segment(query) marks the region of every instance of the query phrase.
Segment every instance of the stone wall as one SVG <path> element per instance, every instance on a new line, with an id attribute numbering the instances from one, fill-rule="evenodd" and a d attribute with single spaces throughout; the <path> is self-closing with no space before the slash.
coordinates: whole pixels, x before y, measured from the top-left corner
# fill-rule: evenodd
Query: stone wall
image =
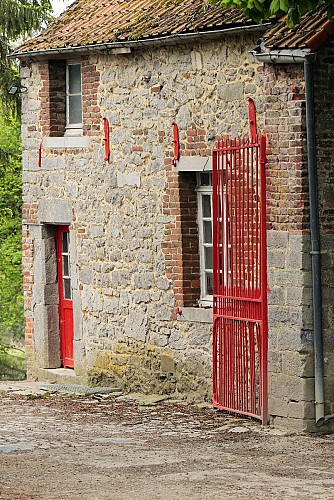
<path id="1" fill-rule="evenodd" d="M 198 307 L 199 286 L 197 229 L 195 219 L 193 182 L 186 186 L 187 174 L 172 169 L 173 146 L 172 122 L 177 121 L 180 134 L 181 156 L 191 159 L 210 155 L 217 135 L 248 133 L 247 97 L 253 97 L 257 106 L 259 127 L 263 124 L 262 70 L 248 52 L 255 44 L 255 38 L 232 36 L 220 41 L 142 50 L 123 55 L 97 54 L 83 58 L 84 137 L 80 138 L 63 138 L 53 122 L 55 114 L 48 96 L 50 74 L 45 63 L 32 63 L 23 69 L 24 83 L 29 90 L 23 97 L 23 145 L 25 150 L 23 165 L 24 197 L 24 263 L 29 377 L 40 377 L 42 368 L 59 366 L 59 346 L 50 354 L 50 324 L 55 324 L 57 301 L 55 295 L 40 307 L 53 283 L 48 271 L 38 283 L 35 270 L 45 267 L 43 254 L 54 224 L 69 224 L 72 244 L 72 274 L 74 278 L 75 368 L 77 373 L 88 373 L 92 381 L 108 380 L 134 390 L 187 394 L 190 398 L 211 398 L 211 310 Z M 104 162 L 103 115 L 110 121 L 111 161 Z M 43 143 L 41 169 L 38 168 L 38 149 L 42 139 Z M 184 210 L 186 202 L 192 202 L 192 209 Z M 37 308 L 41 311 L 37 322 Z"/>

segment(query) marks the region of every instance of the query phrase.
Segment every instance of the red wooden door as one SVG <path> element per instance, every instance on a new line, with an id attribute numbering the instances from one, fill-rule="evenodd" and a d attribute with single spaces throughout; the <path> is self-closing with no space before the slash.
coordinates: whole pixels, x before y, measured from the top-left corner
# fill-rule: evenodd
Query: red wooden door
<path id="1" fill-rule="evenodd" d="M 59 294 L 59 309 L 60 331 L 60 341 L 61 361 L 63 367 L 74 368 L 73 344 L 74 340 L 73 319 L 73 306 L 70 267 L 70 235 L 68 226 L 58 226 L 56 238 L 57 250 L 58 274 Z"/>
<path id="2" fill-rule="evenodd" d="M 263 424 L 267 424 L 267 345 L 268 339 L 267 294 L 266 239 L 266 191 L 265 182 L 266 142 L 265 135 L 251 139 L 219 141 L 213 152 L 213 252 L 214 265 L 213 278 L 213 406 L 229 411 L 262 419 Z"/>

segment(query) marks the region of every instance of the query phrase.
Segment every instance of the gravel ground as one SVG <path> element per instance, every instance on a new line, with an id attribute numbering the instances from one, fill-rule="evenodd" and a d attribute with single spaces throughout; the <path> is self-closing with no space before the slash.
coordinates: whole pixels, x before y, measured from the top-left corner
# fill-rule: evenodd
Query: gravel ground
<path id="1" fill-rule="evenodd" d="M 116 393 L 84 396 L 49 394 L 24 385 L 19 391 L 0 384 L 0 500 L 53 500 L 78 499 L 82 500 L 183 499 L 334 499 L 334 436 L 289 435 L 276 429 L 263 428 L 256 422 L 227 415 L 212 409 L 180 402 L 160 401 L 153 397 L 124 397 Z"/>

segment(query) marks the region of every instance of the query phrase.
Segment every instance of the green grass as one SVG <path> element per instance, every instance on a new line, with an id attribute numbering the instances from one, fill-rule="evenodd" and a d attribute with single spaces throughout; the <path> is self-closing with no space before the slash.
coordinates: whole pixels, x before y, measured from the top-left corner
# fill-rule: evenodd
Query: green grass
<path id="1" fill-rule="evenodd" d="M 26 377 L 26 361 L 25 352 L 19 348 L 11 347 L 6 349 L 0 353 L 0 380 L 24 380 Z"/>

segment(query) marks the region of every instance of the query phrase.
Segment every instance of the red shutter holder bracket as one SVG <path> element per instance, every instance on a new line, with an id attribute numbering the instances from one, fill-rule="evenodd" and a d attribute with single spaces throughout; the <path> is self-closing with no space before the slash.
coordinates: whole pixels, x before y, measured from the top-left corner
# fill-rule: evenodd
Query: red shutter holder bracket
<path id="1" fill-rule="evenodd" d="M 109 122 L 107 118 L 105 117 L 103 118 L 104 126 L 104 136 L 103 140 L 105 144 L 105 156 L 104 160 L 107 161 L 109 161 L 110 157 L 110 139 L 109 126 Z"/>
<path id="2" fill-rule="evenodd" d="M 175 121 L 172 123 L 173 129 L 173 136 L 174 152 L 174 156 L 172 162 L 172 163 L 174 167 L 176 166 L 176 162 L 179 160 L 180 156 L 179 134 L 178 126 Z"/>
<path id="3" fill-rule="evenodd" d="M 41 168 L 42 164 L 42 142 L 41 140 L 38 150 L 38 168 Z"/>

